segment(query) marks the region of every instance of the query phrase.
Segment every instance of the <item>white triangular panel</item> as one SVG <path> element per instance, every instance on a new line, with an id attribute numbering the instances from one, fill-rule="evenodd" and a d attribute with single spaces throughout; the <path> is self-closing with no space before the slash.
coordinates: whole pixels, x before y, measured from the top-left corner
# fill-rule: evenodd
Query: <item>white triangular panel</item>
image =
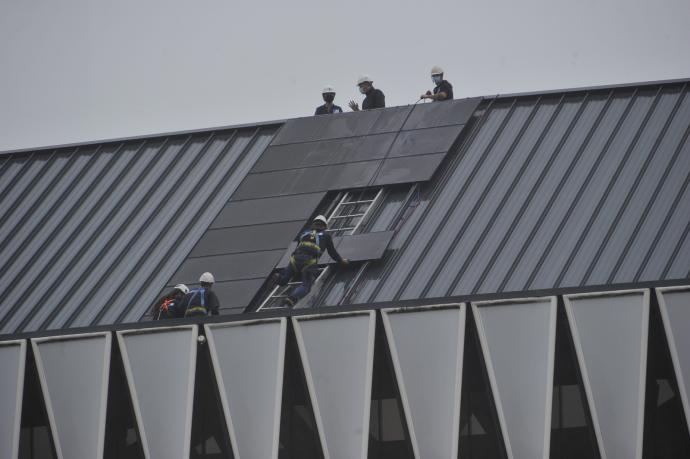
<path id="1" fill-rule="evenodd" d="M 655 289 L 657 296 L 677 380 L 686 420 L 690 432 L 690 404 L 689 400 L 690 392 L 690 286 L 672 287 Z"/>
<path id="2" fill-rule="evenodd" d="M 72 335 L 53 338 L 42 338 L 32 339 L 32 344 L 57 454 L 59 459 L 94 459 L 103 457 L 110 363 L 111 341 L 111 333 L 94 333 L 81 335 Z"/>
<path id="3" fill-rule="evenodd" d="M 18 455 L 19 439 L 26 356 L 26 341 L 15 341 L 0 342 L 0 458 L 16 459 Z"/>
<path id="4" fill-rule="evenodd" d="M 512 459 L 548 459 L 551 429 L 551 420 L 557 297 L 473 303 L 473 310 L 500 423 L 503 431 L 507 454 Z"/>
<path id="5" fill-rule="evenodd" d="M 242 322 L 205 326 L 224 411 L 233 446 L 234 456 L 239 459 L 277 459 L 278 453 L 283 375 L 287 318 L 260 321 Z"/>
<path id="6" fill-rule="evenodd" d="M 594 427 L 602 459 L 641 459 L 642 447 L 649 310 L 649 292 L 645 290 L 564 296 L 566 308 L 591 413 Z"/>
<path id="7" fill-rule="evenodd" d="M 181 326 L 168 328 L 117 332 L 126 373 L 141 437 L 144 453 L 147 459 L 188 459 L 190 452 L 191 423 L 196 360 L 197 334 L 197 326 Z"/>
<path id="8" fill-rule="evenodd" d="M 388 309 L 382 311 L 383 321 L 415 457 L 419 459 L 425 458 L 454 459 L 458 458 L 458 444 L 463 354 L 466 312 L 465 305 L 445 305 L 432 307 L 405 309 Z"/>
<path id="9" fill-rule="evenodd" d="M 360 313 L 351 313 L 316 316 L 293 317 L 293 322 L 325 459 L 367 459 L 375 326 L 375 311 Z"/>

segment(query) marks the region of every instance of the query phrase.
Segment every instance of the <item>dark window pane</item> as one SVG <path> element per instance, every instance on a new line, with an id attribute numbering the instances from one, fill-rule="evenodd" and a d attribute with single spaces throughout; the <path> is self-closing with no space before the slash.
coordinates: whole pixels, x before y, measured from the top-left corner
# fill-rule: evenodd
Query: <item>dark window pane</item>
<path id="1" fill-rule="evenodd" d="M 562 305 L 559 304 L 557 321 L 555 358 L 550 457 L 554 459 L 562 459 L 599 458 L 598 447 L 592 424 L 590 415 L 570 332 Z"/>
<path id="2" fill-rule="evenodd" d="M 305 378 L 292 327 L 288 327 L 284 371 L 279 450 L 279 459 L 322 459 L 321 446 Z"/>
<path id="3" fill-rule="evenodd" d="M 374 186 L 380 186 L 404 183 L 427 181 L 431 179 L 441 162 L 445 158 L 446 153 L 434 154 L 385 159 L 384 163 L 372 184 Z"/>
<path id="4" fill-rule="evenodd" d="M 674 371 L 665 334 L 657 304 L 652 306 L 650 310 L 648 353 L 647 366 L 648 364 L 646 395 L 643 458 L 648 459 L 654 458 L 677 459 L 690 457 L 690 438 Z"/>
<path id="5" fill-rule="evenodd" d="M 467 321 L 464 354 L 461 404 L 460 425 L 459 457 L 470 459 L 505 459 L 506 455 L 503 438 L 501 434 L 483 357 L 480 347 L 472 314 L 468 314 Z"/>
<path id="6" fill-rule="evenodd" d="M 401 132 L 395 141 L 388 157 L 395 157 L 427 154 L 432 153 L 447 153 L 463 129 L 462 125 L 452 126 L 410 131 Z"/>
<path id="7" fill-rule="evenodd" d="M 192 426 L 190 459 L 200 458 L 233 458 L 232 450 L 218 390 L 209 353 L 208 346 L 203 346 L 197 354 L 196 374 Z"/>
<path id="8" fill-rule="evenodd" d="M 405 124 L 403 129 L 407 130 L 467 123 L 483 98 L 471 98 L 438 103 L 418 104 L 415 108 Z"/>
<path id="9" fill-rule="evenodd" d="M 143 450 L 141 445 L 128 385 L 126 378 L 119 348 L 117 344 L 113 344 L 112 349 L 106 421 L 106 428 L 104 454 L 104 459 L 118 459 L 123 458 L 144 459 Z"/>
<path id="10" fill-rule="evenodd" d="M 36 365 L 30 346 L 27 352 L 28 356 L 26 368 L 22 406 L 19 454 L 19 459 L 52 459 L 57 457 L 54 448 L 45 404 L 39 381 Z"/>
<path id="11" fill-rule="evenodd" d="M 381 110 L 378 118 L 370 130 L 370 134 L 399 131 L 413 108 L 412 106 L 402 106 L 400 107 L 394 107 Z"/>
<path id="12" fill-rule="evenodd" d="M 293 222 L 280 223 L 208 230 L 199 241 L 188 257 L 193 257 L 213 255 L 267 250 L 285 248 L 294 237 L 304 224 L 304 220 Z"/>
<path id="13" fill-rule="evenodd" d="M 210 272 L 214 275 L 216 282 L 231 280 L 248 279 L 254 279 L 265 276 L 271 271 L 282 255 L 285 250 L 274 250 L 270 251 L 204 257 L 187 259 L 170 281 L 170 286 L 178 283 L 193 284 L 198 282 L 199 276 L 204 272 Z"/>
<path id="14" fill-rule="evenodd" d="M 278 222 L 308 219 L 314 211 L 325 195 L 324 191 L 319 193 L 304 194 L 296 196 L 286 196 L 231 202 L 227 204 L 210 227 L 216 228 Z"/>
<path id="15" fill-rule="evenodd" d="M 377 327 L 375 341 L 370 424 L 369 447 L 368 458 L 373 459 L 397 459 L 414 458 L 398 389 L 395 381 L 392 363 L 381 321 Z"/>

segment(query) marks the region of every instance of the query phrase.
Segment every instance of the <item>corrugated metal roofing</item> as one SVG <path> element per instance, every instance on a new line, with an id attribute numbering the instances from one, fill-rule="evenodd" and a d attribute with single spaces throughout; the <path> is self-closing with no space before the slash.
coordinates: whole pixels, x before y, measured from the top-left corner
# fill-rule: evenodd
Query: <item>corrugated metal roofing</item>
<path id="1" fill-rule="evenodd" d="M 336 271 L 314 298 L 321 305 L 357 304 L 466 295 L 688 279 L 690 270 L 690 98 L 686 81 L 484 99 L 471 117 L 460 139 L 429 183 L 386 186 L 385 198 L 364 227 L 364 232 L 396 231 L 383 260 Z M 223 228 L 237 227 L 237 203 L 228 202 L 276 134 L 279 124 L 267 124 L 55 148 L 57 149 L 0 154 L 0 287 L 0 333 L 98 325 L 139 320 L 220 214 Z M 263 283 L 261 276 L 225 285 L 225 294 L 246 302 Z M 393 120 L 405 110 L 388 109 Z M 243 274 L 243 266 L 226 266 Z M 266 220 L 255 214 L 252 221 Z"/>
<path id="2" fill-rule="evenodd" d="M 485 100 L 474 115 L 471 133 L 428 187 L 422 187 L 419 199 L 404 200 L 405 190 L 391 192 L 376 217 L 369 223 L 370 230 L 399 229 L 382 263 L 373 263 L 357 276 L 351 269 L 334 276 L 323 288 L 316 302 L 327 305 L 368 303 L 412 299 L 678 279 L 690 278 L 690 98 L 687 83 L 671 83 L 568 93 L 507 97 Z"/>
<path id="3" fill-rule="evenodd" d="M 274 136 L 277 126 L 240 128 L 104 143 L 6 155 L 0 158 L 0 257 L 0 282 L 3 292 L 0 302 L 0 332 L 6 333 L 114 323 L 138 320 L 207 229 Z"/>

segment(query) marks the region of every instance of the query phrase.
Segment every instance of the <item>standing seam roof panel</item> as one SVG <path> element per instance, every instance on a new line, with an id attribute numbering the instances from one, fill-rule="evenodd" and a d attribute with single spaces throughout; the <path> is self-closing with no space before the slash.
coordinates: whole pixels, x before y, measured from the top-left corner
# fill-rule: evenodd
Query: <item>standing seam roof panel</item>
<path id="1" fill-rule="evenodd" d="M 449 228 L 457 227 L 459 229 L 449 245 L 441 247 L 441 260 L 433 274 L 421 288 L 425 297 L 432 284 L 436 286 L 436 290 L 447 291 L 457 278 L 466 273 L 471 263 L 478 260 L 486 263 L 487 259 L 481 259 L 475 255 L 480 248 L 482 239 L 491 226 L 491 219 L 501 203 L 501 197 L 509 195 L 509 191 L 520 173 L 521 166 L 527 165 L 528 155 L 538 137 L 535 127 L 537 122 L 546 120 L 541 113 L 545 106 L 540 102 L 527 104 L 523 101 L 524 115 L 511 117 L 511 122 L 506 125 L 503 131 L 504 144 L 497 143 L 495 149 L 498 155 L 502 156 L 499 166 L 493 170 L 487 170 L 488 178 L 478 180 L 473 183 L 474 193 L 479 195 L 478 201 L 466 201 L 456 207 L 456 211 L 461 208 L 465 213 L 450 220 Z M 447 266 L 455 268 L 448 271 Z M 543 127 L 543 121 L 538 127 Z"/>
<path id="2" fill-rule="evenodd" d="M 529 191 L 524 194 L 517 192 L 511 196 L 511 200 L 506 206 L 512 209 L 516 207 L 514 216 L 504 224 L 496 223 L 495 232 L 502 232 L 501 240 L 496 244 L 490 261 L 485 267 L 474 290 L 480 292 L 500 290 L 502 281 L 507 278 L 511 268 L 510 260 L 516 260 L 528 241 L 530 230 L 544 205 L 547 198 L 545 191 L 550 183 L 554 181 L 557 175 L 554 171 L 559 170 L 559 165 L 566 159 L 561 155 L 556 154 L 560 145 L 569 129 L 575 121 L 579 110 L 582 106 L 582 97 L 575 98 L 564 98 L 560 103 L 552 119 L 548 121 L 542 141 L 538 146 L 530 169 L 534 169 L 533 173 L 528 170 L 525 175 L 536 175 L 533 183 L 522 182 L 524 186 L 529 185 Z M 429 295 L 445 293 L 432 290 Z"/>
<path id="3" fill-rule="evenodd" d="M 383 259 L 370 265 L 356 280 L 354 273 L 338 273 L 332 286 L 348 291 L 348 299 L 332 292 L 321 296 L 322 305 L 352 304 L 476 294 L 690 278 L 690 103 L 686 81 L 621 88 L 603 88 L 588 92 L 523 96 L 486 101 L 475 113 L 468 137 L 448 159 L 444 170 L 427 186 L 423 186 L 421 202 L 408 209 Z M 369 226 L 380 227 L 377 214 Z"/>
<path id="4" fill-rule="evenodd" d="M 584 273 L 578 275 L 580 284 L 603 283 L 610 282 L 610 275 L 614 270 L 614 265 L 627 241 L 634 239 L 633 231 L 636 221 L 642 214 L 642 205 L 659 180 L 665 165 L 669 163 L 671 155 L 675 149 L 659 149 L 659 140 L 663 138 L 683 98 L 676 88 L 673 92 L 663 92 L 653 112 L 632 151 L 627 169 L 621 170 L 620 179 L 611 190 L 599 217 L 598 227 L 603 227 L 607 230 L 592 232 L 589 237 L 596 237 L 598 248 L 593 259 L 579 261 Z M 621 195 L 625 196 L 622 203 L 615 198 Z M 646 200 L 653 203 L 653 196 Z M 602 219 L 610 220 L 603 224 Z"/>
<path id="5" fill-rule="evenodd" d="M 465 285 L 465 290 L 474 290 L 482 274 L 492 262 L 493 252 L 498 244 L 497 239 L 503 234 L 496 234 L 510 227 L 500 223 L 505 219 L 513 220 L 519 208 L 519 198 L 528 194 L 528 187 L 532 186 L 538 175 L 534 169 L 541 171 L 547 161 L 537 155 L 540 151 L 539 144 L 544 139 L 546 132 L 544 128 L 557 113 L 558 108 L 562 102 L 557 99 L 539 101 L 533 118 L 523 126 L 515 125 L 522 130 L 517 138 L 512 157 L 501 175 L 486 186 L 490 188 L 486 201 L 478 210 L 477 216 L 472 222 L 474 237 L 468 230 L 467 236 L 455 243 L 453 251 L 444 264 L 439 276 L 434 276 L 424 292 L 424 296 L 442 295 L 459 284 Z M 446 269 L 458 256 L 463 260 L 459 271 Z"/>
<path id="6" fill-rule="evenodd" d="M 274 134 L 273 130 L 257 130 L 248 141 L 243 151 L 237 152 L 238 156 L 229 171 L 219 167 L 217 177 L 212 181 L 213 185 L 211 193 L 201 211 L 190 221 L 180 237 L 172 242 L 172 246 L 166 248 L 166 252 L 162 259 L 168 261 L 150 270 L 146 281 L 142 281 L 138 292 L 134 294 L 129 302 L 133 302 L 142 297 L 153 298 L 159 293 L 160 285 L 164 285 L 173 275 L 213 221 L 220 212 L 248 172 L 271 141 Z M 120 303 L 118 321 L 130 321 L 139 320 L 145 311 L 147 305 L 138 310 L 132 308 L 127 299 L 121 299 Z M 108 310 L 109 316 L 112 311 Z M 146 279 L 142 274 L 141 278 Z M 119 309 L 115 308 L 113 312 Z"/>
<path id="7" fill-rule="evenodd" d="M 462 195 L 464 189 L 472 176 L 480 167 L 484 159 L 480 153 L 481 149 L 476 149 L 472 155 L 468 155 L 468 159 L 472 163 L 465 168 L 458 168 L 453 172 L 460 177 L 454 177 L 448 180 L 448 186 L 445 190 L 445 199 L 440 195 L 432 208 L 437 212 L 432 213 L 427 210 L 418 222 L 419 226 L 415 226 L 410 238 L 405 241 L 399 257 L 396 261 L 396 271 L 383 278 L 369 302 L 376 301 L 388 301 L 393 300 L 398 290 L 403 286 L 408 274 L 412 273 L 417 263 L 418 258 L 425 252 L 427 244 L 433 243 L 436 231 L 442 225 L 444 216 L 439 210 L 450 210 L 454 207 L 456 198 Z M 501 125 L 513 108 L 505 105 L 492 110 L 486 123 L 492 126 Z M 476 140 L 480 145 L 489 143 L 493 140 L 489 135 L 481 136 Z"/>
<path id="8" fill-rule="evenodd" d="M 16 182 L 0 204 L 3 214 L 22 227 L 0 242 L 0 253 L 11 255 L 11 260 L 2 266 L 0 281 L 7 286 L 0 308 L 0 330 L 5 333 L 76 326 L 85 326 L 139 319 L 230 197 L 238 185 L 272 139 L 277 128 L 268 126 L 155 138 L 10 156 L 5 158 L 0 169 L 3 179 L 8 178 Z"/>

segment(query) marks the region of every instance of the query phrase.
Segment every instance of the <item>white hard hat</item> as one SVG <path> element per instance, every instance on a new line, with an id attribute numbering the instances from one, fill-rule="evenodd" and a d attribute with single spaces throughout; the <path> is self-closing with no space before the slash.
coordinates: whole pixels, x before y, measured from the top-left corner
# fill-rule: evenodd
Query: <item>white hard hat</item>
<path id="1" fill-rule="evenodd" d="M 362 75 L 358 78 L 357 82 L 357 86 L 365 82 L 373 83 L 373 81 L 370 76 L 366 75 Z"/>
<path id="2" fill-rule="evenodd" d="M 189 293 L 189 288 L 184 284 L 178 284 L 176 285 L 175 285 L 174 289 L 178 290 L 185 294 L 185 295 Z"/>
<path id="3" fill-rule="evenodd" d="M 439 66 L 433 66 L 431 70 L 431 74 L 432 76 L 435 75 L 443 74 L 444 73 L 443 69 Z"/>
<path id="4" fill-rule="evenodd" d="M 199 277 L 199 282 L 212 284 L 215 282 L 214 277 L 210 272 L 205 272 Z"/>
<path id="5" fill-rule="evenodd" d="M 327 226 L 328 224 L 328 222 L 325 216 L 322 215 L 318 215 L 318 216 L 314 218 L 313 222 L 321 222 L 325 225 Z"/>
<path id="6" fill-rule="evenodd" d="M 323 94 L 330 93 L 334 93 L 336 92 L 334 87 L 331 85 L 327 85 L 323 88 L 322 93 Z"/>

